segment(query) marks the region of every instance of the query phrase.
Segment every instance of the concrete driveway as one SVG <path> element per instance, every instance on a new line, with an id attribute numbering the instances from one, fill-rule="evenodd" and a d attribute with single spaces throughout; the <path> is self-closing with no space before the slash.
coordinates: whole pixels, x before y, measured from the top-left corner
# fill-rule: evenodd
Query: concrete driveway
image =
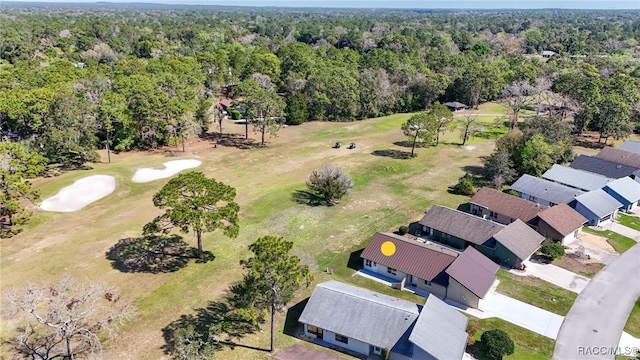
<path id="1" fill-rule="evenodd" d="M 554 265 L 550 264 L 543 264 L 530 261 L 525 261 L 526 271 L 512 269 L 508 271 L 519 276 L 533 276 L 539 278 L 555 285 L 579 294 L 588 283 L 590 279 Z"/>
<path id="2" fill-rule="evenodd" d="M 605 230 L 610 230 L 622 235 L 630 238 L 636 241 L 636 242 L 640 242 L 640 231 L 630 228 L 621 224 L 617 222 L 607 221 L 601 225 L 601 228 Z M 596 228 L 597 230 L 601 230 L 600 228 Z"/>
<path id="3" fill-rule="evenodd" d="M 615 359 L 616 351 L 624 353 L 625 348 L 617 348 L 622 343 L 630 343 L 626 335 L 622 337 L 623 329 L 632 308 L 640 295 L 640 243 L 621 255 L 595 275 L 580 294 L 567 315 L 560 329 L 557 339 L 553 358 L 558 360 L 578 358 L 585 360 L 592 359 Z M 602 354 L 602 348 L 606 354 Z"/>
<path id="4" fill-rule="evenodd" d="M 480 318 L 487 318 L 496 317 L 532 331 L 552 339 L 556 338 L 564 317 L 525 303 L 502 294 L 490 291 L 480 303 L 480 309 L 466 309 L 465 312 Z"/>

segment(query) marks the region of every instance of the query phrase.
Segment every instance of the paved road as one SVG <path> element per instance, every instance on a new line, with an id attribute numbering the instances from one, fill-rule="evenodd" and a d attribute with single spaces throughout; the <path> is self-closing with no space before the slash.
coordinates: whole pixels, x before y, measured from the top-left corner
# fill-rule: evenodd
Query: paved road
<path id="1" fill-rule="evenodd" d="M 616 350 L 623 353 L 626 349 L 618 349 L 623 329 L 629 314 L 640 294 L 640 243 L 621 255 L 599 272 L 589 283 L 579 295 L 562 324 L 556 342 L 553 359 L 561 360 L 568 359 L 578 359 L 582 360 L 597 359 L 615 359 Z"/>

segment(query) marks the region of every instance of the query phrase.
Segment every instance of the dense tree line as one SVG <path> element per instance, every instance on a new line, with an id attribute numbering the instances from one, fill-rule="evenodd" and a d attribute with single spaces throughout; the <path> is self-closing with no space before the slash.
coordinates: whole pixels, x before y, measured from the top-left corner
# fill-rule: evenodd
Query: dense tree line
<path id="1" fill-rule="evenodd" d="M 215 118 L 215 102 L 226 90 L 242 96 L 256 132 L 275 134 L 274 118 L 284 115 L 289 125 L 311 120 L 349 121 L 399 112 L 424 111 L 436 102 L 459 101 L 471 106 L 513 95 L 514 84 L 553 84 L 553 89 L 564 96 L 567 107 L 577 111 L 578 128 L 600 130 L 603 138 L 624 136 L 635 127 L 639 111 L 640 68 L 636 62 L 640 32 L 640 13 L 632 11 L 400 11 L 283 9 L 248 9 L 224 7 L 135 6 L 117 7 L 106 5 L 76 6 L 43 6 L 3 4 L 0 19 L 0 126 L 5 138 L 18 135 L 30 149 L 44 155 L 51 163 L 95 161 L 97 148 L 108 147 L 118 151 L 167 145 L 204 131 Z M 547 49 L 559 54 L 548 60 L 535 55 Z"/>

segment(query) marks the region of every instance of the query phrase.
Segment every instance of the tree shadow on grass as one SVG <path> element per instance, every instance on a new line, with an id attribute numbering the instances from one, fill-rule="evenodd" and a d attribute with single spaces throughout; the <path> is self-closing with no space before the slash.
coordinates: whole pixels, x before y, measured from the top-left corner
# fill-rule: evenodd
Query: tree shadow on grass
<path id="1" fill-rule="evenodd" d="M 394 145 L 402 147 L 411 148 L 413 145 L 413 141 L 403 140 L 399 141 L 393 142 Z M 426 142 L 416 141 L 415 147 L 418 148 L 424 148 L 429 147 L 429 144 Z"/>
<path id="2" fill-rule="evenodd" d="M 106 258 L 112 261 L 112 267 L 122 272 L 168 273 L 176 271 L 186 266 L 190 259 L 198 259 L 197 249 L 189 246 L 179 235 L 164 236 L 160 235 L 150 235 L 137 238 L 127 238 L 119 240 L 106 254 Z M 216 257 L 209 252 L 205 252 L 205 259 L 212 260 Z"/>
<path id="3" fill-rule="evenodd" d="M 408 159 L 413 157 L 410 152 L 394 149 L 387 149 L 385 150 L 376 150 L 372 152 L 372 155 L 378 156 L 389 157 L 396 159 Z M 414 158 L 416 156 L 414 155 L 413 155 Z"/>
<path id="4" fill-rule="evenodd" d="M 303 311 L 309 300 L 309 298 L 307 298 L 302 301 L 289 308 L 287 312 L 284 327 L 284 334 L 294 337 L 299 338 L 303 334 L 303 330 L 300 323 L 299 324 L 299 319 Z"/>
<path id="5" fill-rule="evenodd" d="M 326 205 L 326 201 L 320 197 L 316 195 L 311 192 L 304 190 L 295 190 L 291 197 L 293 201 L 299 204 L 301 204 L 315 207 L 316 206 Z"/>
<path id="6" fill-rule="evenodd" d="M 462 167 L 462 170 L 474 176 L 483 176 L 486 174 L 486 170 L 483 166 L 471 165 L 467 165 Z"/>
<path id="7" fill-rule="evenodd" d="M 248 149 L 260 147 L 265 147 L 263 145 L 253 139 L 245 139 L 245 136 L 243 134 L 235 133 L 224 133 L 221 135 L 218 133 L 208 133 L 200 135 L 200 139 L 211 141 L 215 146 L 219 145 L 223 146 L 234 147 L 241 149 Z"/>
<path id="8" fill-rule="evenodd" d="M 194 309 L 196 313 L 182 316 L 162 329 L 165 344 L 162 348 L 166 354 L 184 354 L 188 347 L 191 355 L 196 351 L 202 352 L 205 347 L 213 347 L 215 351 L 221 349 L 223 345 L 231 348 L 240 347 L 266 352 L 270 350 L 235 343 L 234 339 L 239 339 L 258 330 L 258 325 L 238 315 L 230 305 L 221 301 L 212 301 L 204 308 Z"/>
<path id="9" fill-rule="evenodd" d="M 351 253 L 348 260 L 347 267 L 354 270 L 358 271 L 359 270 L 363 267 L 363 260 L 360 256 L 362 253 L 364 249 L 360 249 Z"/>

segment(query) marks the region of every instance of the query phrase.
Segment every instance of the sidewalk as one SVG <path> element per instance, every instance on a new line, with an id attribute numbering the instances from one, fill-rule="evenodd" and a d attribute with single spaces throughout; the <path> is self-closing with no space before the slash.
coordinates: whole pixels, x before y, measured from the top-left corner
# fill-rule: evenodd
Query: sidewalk
<path id="1" fill-rule="evenodd" d="M 525 261 L 526 269 L 524 271 L 512 269 L 508 271 L 518 276 L 533 276 L 568 290 L 579 294 L 585 287 L 589 283 L 590 279 L 554 265 L 550 264 L 542 264 L 529 261 Z"/>
<path id="2" fill-rule="evenodd" d="M 619 223 L 610 220 L 603 222 L 600 226 L 596 227 L 589 227 L 598 230 L 610 230 L 619 234 L 630 238 L 636 241 L 636 242 L 640 242 L 640 231 L 635 230 Z"/>

